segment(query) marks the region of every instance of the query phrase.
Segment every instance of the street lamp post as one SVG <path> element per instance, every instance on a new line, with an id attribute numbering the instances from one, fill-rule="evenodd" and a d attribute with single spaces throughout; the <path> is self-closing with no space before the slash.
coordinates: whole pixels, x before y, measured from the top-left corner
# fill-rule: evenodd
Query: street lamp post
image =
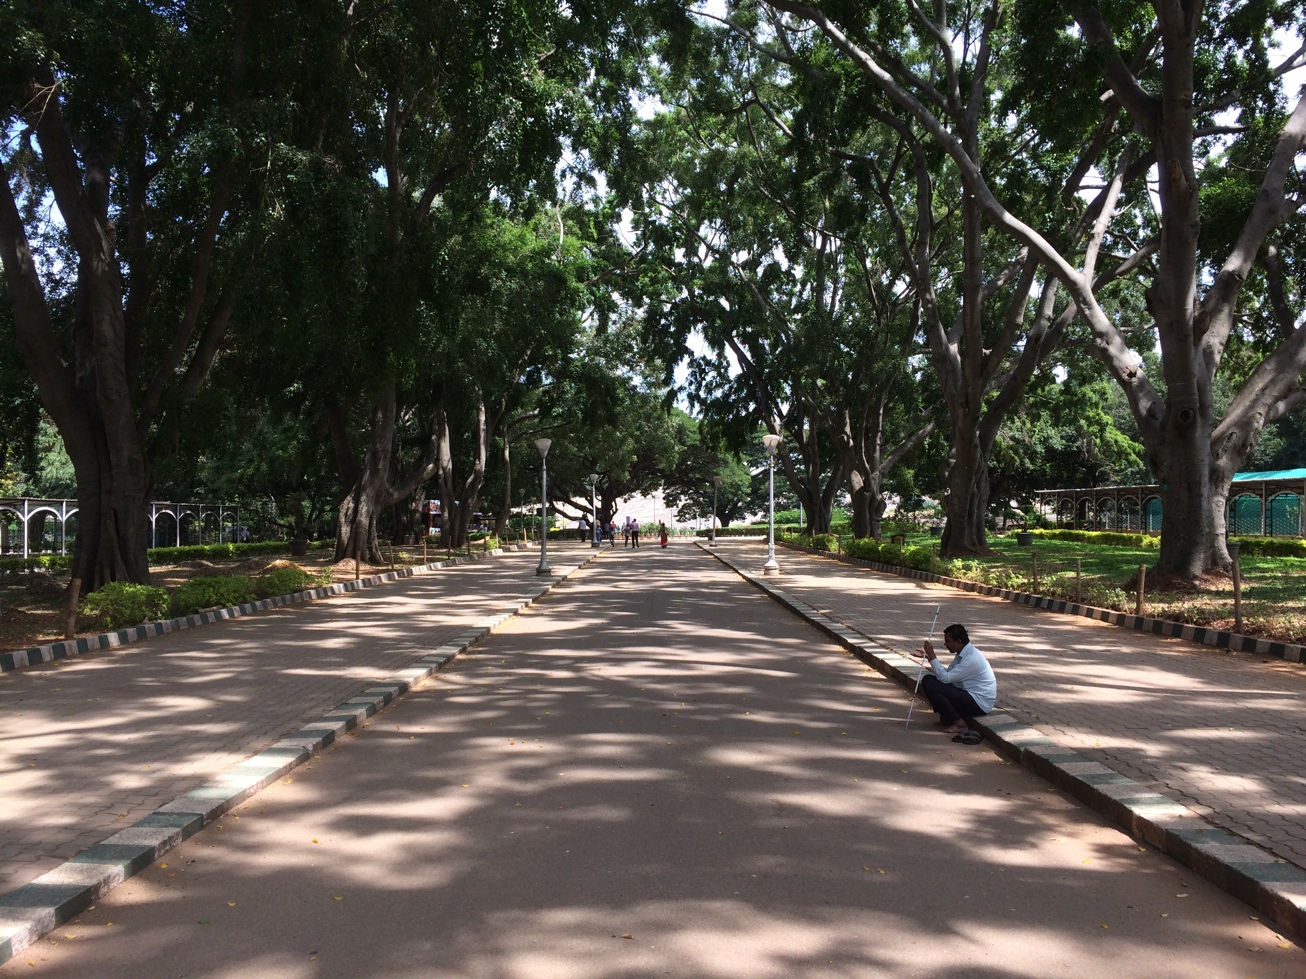
<path id="1" fill-rule="evenodd" d="M 598 548 L 600 544 L 601 535 L 597 519 L 596 492 L 597 479 L 599 478 L 597 473 L 590 474 L 591 492 L 591 508 L 592 512 L 591 543 L 591 548 Z"/>
<path id="2" fill-rule="evenodd" d="M 541 536 L 540 561 L 536 571 L 537 575 L 548 575 L 552 572 L 547 561 L 547 537 L 548 533 L 547 512 L 547 454 L 551 445 L 551 440 L 547 438 L 539 438 L 535 440 L 535 445 L 540 454 L 542 463 L 541 516 Z"/>
<path id="3" fill-rule="evenodd" d="M 713 485 L 713 497 L 712 520 L 710 531 L 710 546 L 715 546 L 716 540 L 717 506 L 718 494 L 719 488 L 723 481 L 721 476 L 717 475 L 712 477 Z"/>
<path id="4" fill-rule="evenodd" d="M 768 558 L 763 567 L 763 575 L 775 575 L 781 573 L 775 557 L 774 532 L 774 477 L 775 455 L 781 442 L 781 436 L 768 433 L 761 438 L 768 455 L 769 471 L 768 543 Z"/>

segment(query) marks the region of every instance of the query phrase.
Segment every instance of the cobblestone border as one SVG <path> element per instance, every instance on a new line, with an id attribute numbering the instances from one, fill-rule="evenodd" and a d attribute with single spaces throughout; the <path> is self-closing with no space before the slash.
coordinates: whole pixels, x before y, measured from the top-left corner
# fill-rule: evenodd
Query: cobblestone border
<path id="1" fill-rule="evenodd" d="M 114 632 L 82 637 L 0 654 L 0 673 L 67 658 L 104 649 L 114 648 L 158 636 L 293 604 L 299 604 L 350 592 L 460 564 L 523 549 L 525 545 L 517 544 L 423 565 L 388 572 L 234 606 L 206 611 L 192 615 L 149 623 Z"/>
<path id="2" fill-rule="evenodd" d="M 372 685 L 289 736 L 173 800 L 26 885 L 0 897 L 0 965 L 85 909 L 102 895 L 141 871 L 200 829 L 276 781 L 426 679 L 604 553 L 602 549 L 586 555 L 576 567 L 547 579 L 522 599 L 508 605 L 386 679 Z M 410 576 L 413 569 L 375 577 L 378 581 Z"/>
<path id="3" fill-rule="evenodd" d="M 1234 651 L 1274 657 L 1295 663 L 1306 663 L 1306 646 L 1260 639 L 1251 636 L 1100 608 L 1023 592 L 1019 592 L 937 574 L 818 550 L 800 545 L 777 542 L 779 546 L 882 573 L 936 583 L 1041 609 L 1090 618 L 1120 627 L 1171 638 L 1177 638 Z"/>
<path id="4" fill-rule="evenodd" d="M 1065 791 L 1127 831 L 1195 871 L 1219 887 L 1254 908 L 1281 931 L 1298 940 L 1306 939 L 1306 871 L 1215 825 L 1188 808 L 1050 738 L 999 709 L 986 716 L 969 720 L 1001 753 Z M 882 642 L 824 614 L 775 585 L 774 580 L 752 572 L 704 544 L 700 546 L 752 584 L 846 648 L 867 665 L 911 691 L 918 663 Z"/>

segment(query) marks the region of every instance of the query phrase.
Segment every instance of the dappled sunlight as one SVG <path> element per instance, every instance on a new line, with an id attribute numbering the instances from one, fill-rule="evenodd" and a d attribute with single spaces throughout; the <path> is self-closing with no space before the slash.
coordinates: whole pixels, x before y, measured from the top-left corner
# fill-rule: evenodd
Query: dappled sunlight
<path id="1" fill-rule="evenodd" d="M 475 623 L 536 586 L 528 554 L 450 569 L 293 608 L 280 609 L 172 633 L 127 646 L 0 675 L 0 714 L 13 721 L 0 746 L 0 774 L 0 797 L 0 893 L 14 888 L 48 867 L 34 861 L 43 854 L 69 856 L 272 743 Z M 82 815 L 68 822 L 72 831 L 53 833 L 34 814 L 54 810 Z"/>
<path id="2" fill-rule="evenodd" d="M 1166 795 L 1202 805 L 1209 819 L 1243 833 L 1271 803 L 1306 805 L 1306 780 L 1296 779 L 1297 760 L 1282 745 L 1300 734 L 1300 707 L 1306 696 L 1306 672 L 1291 665 L 1120 628 L 1083 617 L 1061 615 L 937 585 L 862 570 L 786 550 L 780 554 L 782 589 L 899 653 L 915 650 L 926 635 L 936 607 L 941 605 L 939 626 L 960 620 L 994 667 L 999 683 L 998 707 L 1072 749 Z M 1260 836 L 1281 855 L 1306 866 L 1306 853 L 1300 840 L 1279 839 L 1272 823 L 1261 822 Z M 745 566 L 760 565 L 765 549 L 740 543 L 727 554 Z M 1255 777 L 1244 773 L 1248 757 L 1261 760 Z M 1237 752 L 1219 752 L 1220 743 L 1237 745 Z"/>
<path id="3" fill-rule="evenodd" d="M 1050 975 L 1178 977 L 1174 963 L 1202 961 L 1213 974 L 1246 975 L 1251 955 L 1230 929 L 1204 927 L 1214 915 L 1266 936 L 1234 901 L 1205 887 L 1182 899 L 1177 869 L 986 749 L 957 746 L 924 722 L 904 731 L 905 694 L 687 546 L 647 559 L 636 552 L 609 554 L 355 732 L 177 849 L 72 923 L 95 941 L 41 946 L 43 976 L 138 975 L 547 979 L 762 979 L 812 976 L 1037 979 Z M 1258 977 L 1290 977 L 1297 962 L 1271 946 L 1256 960 Z M 715 626 L 707 643 L 696 621 Z M 609 628 L 622 617 L 639 628 Z"/>

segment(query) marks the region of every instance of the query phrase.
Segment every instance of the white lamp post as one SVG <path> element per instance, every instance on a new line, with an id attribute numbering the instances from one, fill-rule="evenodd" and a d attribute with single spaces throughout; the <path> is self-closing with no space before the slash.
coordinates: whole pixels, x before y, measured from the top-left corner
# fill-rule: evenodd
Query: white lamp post
<path id="1" fill-rule="evenodd" d="M 780 435 L 768 434 L 761 438 L 768 455 L 769 469 L 768 547 L 768 558 L 763 567 L 763 575 L 772 575 L 779 574 L 780 570 L 775 557 L 774 534 L 774 477 L 775 455 L 782 440 Z"/>
<path id="2" fill-rule="evenodd" d="M 710 530 L 710 546 L 715 546 L 716 540 L 717 506 L 718 490 L 723 481 L 721 476 L 717 475 L 712 477 L 714 490 L 713 495 L 712 522 Z"/>
<path id="3" fill-rule="evenodd" d="M 547 454 L 551 445 L 551 440 L 547 438 L 539 438 L 535 440 L 535 445 L 540 454 L 542 462 L 541 517 L 541 538 L 540 561 L 536 571 L 537 575 L 548 575 L 552 572 L 547 561 L 547 538 L 548 532 L 547 509 Z"/>
<path id="4" fill-rule="evenodd" d="M 600 542 L 601 536 L 597 519 L 596 494 L 596 484 L 599 477 L 597 473 L 592 473 L 589 478 L 591 485 L 591 502 L 592 516 L 591 539 L 591 547 L 596 548 L 600 546 Z"/>

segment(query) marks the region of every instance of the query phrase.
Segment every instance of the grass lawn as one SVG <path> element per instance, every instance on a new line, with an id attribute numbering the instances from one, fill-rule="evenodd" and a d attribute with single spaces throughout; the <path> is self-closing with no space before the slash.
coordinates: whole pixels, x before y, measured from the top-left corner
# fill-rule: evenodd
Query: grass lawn
<path id="1" fill-rule="evenodd" d="M 950 573 L 955 576 L 1025 591 L 1033 591 L 1034 558 L 1037 557 L 1038 594 L 1075 599 L 1075 561 L 1080 560 L 1082 601 L 1087 604 L 1131 612 L 1136 608 L 1133 587 L 1139 564 L 1153 565 L 1157 549 L 1113 546 L 1036 538 L 1031 547 L 1018 546 L 1014 537 L 990 536 L 992 555 L 953 563 Z M 1244 556 L 1240 562 L 1242 578 L 1243 634 L 1306 645 L 1306 558 Z M 1146 591 L 1145 615 L 1233 631 L 1234 623 L 1232 580 L 1215 579 L 1197 592 Z M 937 543 L 937 539 L 924 534 L 907 536 L 906 546 Z"/>

